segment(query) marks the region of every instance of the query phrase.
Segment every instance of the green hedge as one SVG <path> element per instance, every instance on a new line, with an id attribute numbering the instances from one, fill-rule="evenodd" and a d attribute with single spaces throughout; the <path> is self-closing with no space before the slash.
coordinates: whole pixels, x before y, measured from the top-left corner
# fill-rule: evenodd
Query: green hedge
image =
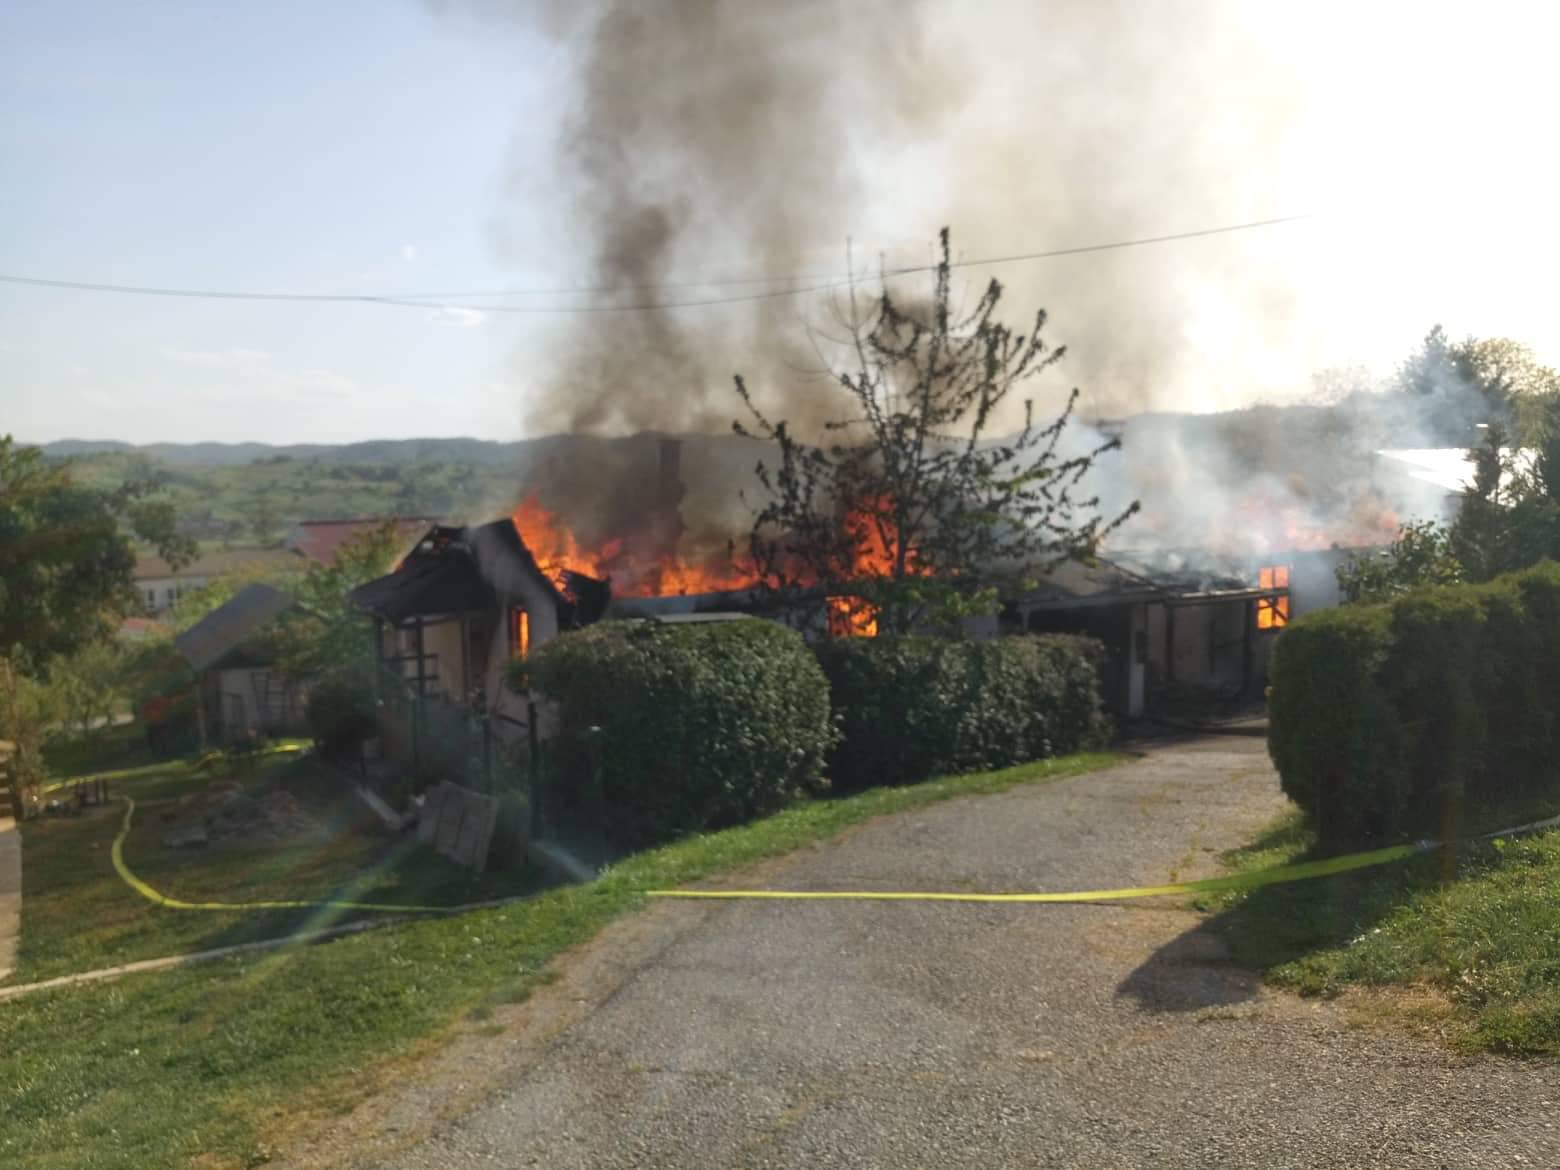
<path id="1" fill-rule="evenodd" d="M 838 788 L 856 789 L 879 784 L 912 782 L 936 774 L 988 769 L 1075 751 L 1102 743 L 1109 733 L 1100 698 L 1101 645 L 1094 640 L 1065 634 L 958 642 L 925 636 L 830 640 L 815 648 L 830 685 L 831 699 L 843 736 L 830 761 L 830 776 Z"/>
<path id="2" fill-rule="evenodd" d="M 834 740 L 826 681 L 799 634 L 769 621 L 747 620 L 678 626 L 648 622 L 604 622 L 558 637 L 537 650 L 528 663 L 528 682 L 559 707 L 560 729 L 549 745 L 547 810 L 584 817 L 622 843 L 638 845 L 688 832 L 730 825 L 777 810 L 798 795 L 823 789 L 823 765 Z"/>
<path id="3" fill-rule="evenodd" d="M 1560 565 L 1547 563 L 1485 585 L 1444 587 L 1417 592 L 1383 605 L 1353 606 L 1305 615 L 1279 636 L 1271 666 L 1269 749 L 1287 794 L 1312 817 L 1325 846 L 1336 848 L 1439 833 L 1444 805 L 1459 809 L 1470 827 L 1495 828 L 1494 821 L 1552 811 L 1560 799 Z"/>

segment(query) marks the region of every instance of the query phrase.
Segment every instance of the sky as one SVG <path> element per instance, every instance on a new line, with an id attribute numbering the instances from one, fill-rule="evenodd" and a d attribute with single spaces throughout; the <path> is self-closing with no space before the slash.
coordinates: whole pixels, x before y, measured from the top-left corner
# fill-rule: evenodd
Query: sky
<path id="1" fill-rule="evenodd" d="M 1306 222 L 1235 236 L 1002 269 L 1019 307 L 1045 303 L 1072 350 L 1068 373 L 1113 409 L 1211 409 L 1304 396 L 1321 368 L 1359 365 L 1383 374 L 1438 320 L 1456 334 L 1511 335 L 1560 362 L 1560 324 L 1549 292 L 1560 256 L 1548 88 L 1556 19 L 1545 6 L 1319 3 L 1300 9 L 1263 3 L 1057 4 L 1069 14 L 1048 23 L 1046 5 L 995 0 L 980 5 L 923 5 L 968 72 L 934 134 L 895 143 L 855 142 L 864 193 L 840 220 L 855 241 L 894 259 L 923 258 L 938 225 L 951 221 L 973 257 L 1096 243 L 1304 213 Z M 0 273 L 61 280 L 229 290 L 395 294 L 587 285 L 592 227 L 557 145 L 579 95 L 583 48 L 533 20 L 479 20 L 463 7 L 395 0 L 270 0 L 263 4 L 9 0 L 0 13 Z M 458 435 L 507 440 L 525 434 L 528 401 L 573 336 L 564 317 L 451 309 L 134 297 L 0 284 L 0 431 L 27 440 L 342 442 L 371 438 Z M 754 271 L 747 231 L 688 254 L 689 274 Z M 806 254 L 834 270 L 842 239 L 807 241 Z M 737 310 L 717 307 L 681 313 L 690 331 Z M 512 297 L 511 306 L 581 303 L 583 297 Z"/>

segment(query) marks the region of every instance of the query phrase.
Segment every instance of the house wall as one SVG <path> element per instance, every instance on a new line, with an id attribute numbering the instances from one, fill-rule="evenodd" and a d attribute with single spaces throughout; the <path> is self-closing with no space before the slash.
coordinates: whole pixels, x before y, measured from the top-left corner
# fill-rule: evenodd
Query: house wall
<path id="1" fill-rule="evenodd" d="M 262 733 L 275 727 L 294 728 L 299 724 L 298 711 L 288 709 L 287 700 L 291 692 L 283 690 L 273 684 L 268 690 L 265 684 L 268 678 L 276 673 L 269 668 L 246 668 L 213 671 L 216 700 L 214 728 L 222 738 L 231 739 L 244 736 L 250 732 Z"/>
<path id="2" fill-rule="evenodd" d="M 504 673 L 513 656 L 510 641 L 511 634 L 507 618 L 498 622 L 489 646 L 487 675 L 484 684 L 491 712 L 523 723 L 527 718 L 527 696 L 513 692 L 504 682 Z M 521 583 L 519 594 L 505 598 L 505 613 L 514 608 L 524 609 L 529 616 L 529 642 L 531 651 L 536 649 L 559 634 L 557 609 L 552 597 L 541 587 L 525 578 Z M 521 734 L 515 724 L 500 718 L 494 725 L 495 734 L 507 737 L 512 734 Z"/>
<path id="3" fill-rule="evenodd" d="M 1175 607 L 1171 642 L 1167 644 L 1167 606 L 1157 605 L 1148 608 L 1145 627 L 1148 638 L 1149 669 L 1155 684 L 1216 688 L 1223 690 L 1238 688 L 1242 681 L 1245 625 L 1250 602 L 1242 600 Z M 1273 635 L 1253 631 L 1251 684 L 1256 686 L 1265 675 L 1266 658 Z"/>
<path id="4" fill-rule="evenodd" d="M 1291 618 L 1308 612 L 1338 606 L 1342 600 L 1336 577 L 1336 567 L 1347 559 L 1348 554 L 1338 550 L 1298 551 L 1289 555 L 1290 575 Z"/>
<path id="5" fill-rule="evenodd" d="M 466 653 L 462 638 L 462 623 L 457 615 L 429 615 L 425 620 L 422 635 L 422 651 L 427 663 L 425 670 L 429 676 L 425 681 L 428 693 L 445 695 L 457 699 L 465 698 L 467 671 Z M 418 636 L 415 624 L 401 627 L 384 627 L 381 634 L 381 657 L 400 657 L 404 659 L 399 665 L 402 677 L 410 683 L 415 681 L 418 673 L 416 660 Z"/>
<path id="6" fill-rule="evenodd" d="M 148 614 L 160 614 L 170 609 L 179 597 L 193 592 L 209 584 L 211 578 L 205 576 L 145 577 L 133 581 L 140 602 Z"/>

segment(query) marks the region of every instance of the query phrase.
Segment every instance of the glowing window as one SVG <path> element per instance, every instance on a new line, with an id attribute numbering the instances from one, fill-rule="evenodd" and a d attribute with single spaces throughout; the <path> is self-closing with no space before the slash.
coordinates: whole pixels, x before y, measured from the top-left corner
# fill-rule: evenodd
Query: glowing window
<path id="1" fill-rule="evenodd" d="M 844 596 L 835 596 L 826 598 L 828 634 L 832 637 L 876 637 L 878 630 L 879 607 L 860 598 Z"/>
<path id="2" fill-rule="evenodd" d="M 523 659 L 527 657 L 529 646 L 529 622 L 528 613 L 522 609 L 512 610 L 512 650 L 514 658 Z"/>
<path id="3" fill-rule="evenodd" d="M 1280 628 L 1287 624 L 1290 616 L 1290 599 L 1287 592 L 1276 597 L 1257 599 L 1257 627 L 1264 630 Z M 1262 567 L 1258 574 L 1259 587 L 1265 590 L 1279 589 L 1287 590 L 1290 582 L 1289 566 L 1285 565 Z"/>

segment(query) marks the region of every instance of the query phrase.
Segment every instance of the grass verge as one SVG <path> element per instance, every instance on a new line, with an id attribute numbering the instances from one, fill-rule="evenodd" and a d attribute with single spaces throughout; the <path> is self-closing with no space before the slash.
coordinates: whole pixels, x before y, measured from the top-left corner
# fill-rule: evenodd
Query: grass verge
<path id="1" fill-rule="evenodd" d="M 1215 925 L 1229 941 L 1235 962 L 1262 971 L 1271 983 L 1308 995 L 1334 995 L 1354 986 L 1388 991 L 1383 1010 L 1391 1016 L 1393 998 L 1400 1000 L 1405 1021 L 1423 1015 L 1425 989 L 1449 1005 L 1447 1035 L 1462 1048 L 1526 1055 L 1560 1055 L 1560 833 L 1554 832 L 1464 849 L 1454 882 L 1442 883 L 1440 858 L 1434 853 L 1376 869 L 1205 899 L 1199 908 L 1220 913 Z M 1225 867 L 1238 874 L 1306 858 L 1315 842 L 1297 811 L 1279 819 L 1251 845 L 1224 855 Z"/>
<path id="2" fill-rule="evenodd" d="M 333 942 L 33 995 L 0 1006 L 0 1052 L 7 1053 L 0 1093 L 0 1165 L 56 1170 L 89 1165 L 99 1170 L 181 1165 L 198 1156 L 206 1169 L 261 1165 L 270 1155 L 265 1136 L 274 1127 L 347 1107 L 373 1080 L 364 1071 L 437 1038 L 465 1014 L 524 998 L 544 979 L 547 962 L 642 903 L 645 890 L 688 882 L 813 843 L 868 819 L 952 798 L 1001 792 L 1019 784 L 1057 780 L 1121 762 L 1120 754 L 1096 753 L 803 804 L 751 825 L 691 838 L 629 858 L 590 883 L 555 889 L 529 901 L 456 918 L 420 921 Z"/>
<path id="3" fill-rule="evenodd" d="M 142 879 L 166 895 L 189 901 L 325 900 L 335 898 L 413 905 L 451 905 L 533 892 L 543 887 L 536 871 L 475 873 L 392 835 L 359 804 L 337 776 L 308 759 L 276 754 L 248 764 L 223 761 L 198 769 L 176 759 L 92 774 L 108 777 L 112 794 L 134 796 L 138 809 L 124 851 L 127 864 Z M 269 938 L 374 914 L 332 914 L 327 924 L 311 909 L 221 912 L 172 910 L 153 906 L 122 881 L 111 863 L 110 847 L 122 824 L 124 804 L 117 800 L 73 817 L 43 817 L 24 823 L 23 912 L 18 968 L 6 982 L 19 983 L 145 959 Z M 196 816 L 209 798 L 234 789 L 260 801 L 280 789 L 315 829 L 279 842 L 234 840 L 198 848 L 166 849 L 162 838 Z"/>

